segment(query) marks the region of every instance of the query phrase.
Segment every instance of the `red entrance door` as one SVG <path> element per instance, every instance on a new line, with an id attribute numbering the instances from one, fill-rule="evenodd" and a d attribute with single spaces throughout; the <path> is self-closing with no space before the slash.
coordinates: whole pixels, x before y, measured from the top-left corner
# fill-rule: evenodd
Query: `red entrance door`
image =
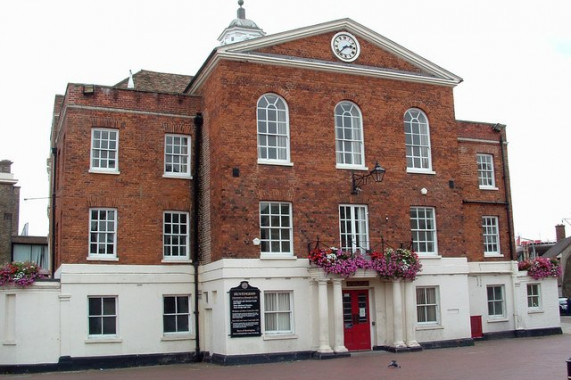
<path id="1" fill-rule="evenodd" d="M 370 335 L 370 324 L 369 311 L 368 290 L 343 290 L 344 336 L 345 347 L 349 350 L 371 350 Z"/>

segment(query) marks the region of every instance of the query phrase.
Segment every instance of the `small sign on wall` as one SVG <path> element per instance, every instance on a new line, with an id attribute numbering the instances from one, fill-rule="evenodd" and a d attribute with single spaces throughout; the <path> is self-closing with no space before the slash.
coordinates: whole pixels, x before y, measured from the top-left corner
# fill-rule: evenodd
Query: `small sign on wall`
<path id="1" fill-rule="evenodd" d="M 230 334 L 231 337 L 244 337 L 261 336 L 261 323 L 260 300 L 260 290 L 249 285 L 248 281 L 242 281 L 239 286 L 230 289 L 230 321 L 231 325 Z"/>

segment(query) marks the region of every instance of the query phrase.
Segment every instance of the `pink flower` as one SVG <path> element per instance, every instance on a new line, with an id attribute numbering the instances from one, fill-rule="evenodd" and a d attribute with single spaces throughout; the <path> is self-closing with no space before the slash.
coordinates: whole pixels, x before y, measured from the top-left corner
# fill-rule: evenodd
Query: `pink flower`
<path id="1" fill-rule="evenodd" d="M 3 286 L 12 283 L 17 286 L 22 287 L 28 286 L 35 282 L 37 279 L 44 278 L 44 275 L 40 273 L 39 268 L 36 264 L 28 262 L 23 263 L 19 262 L 12 262 L 4 265 L 0 270 L 0 286 Z"/>
<path id="2" fill-rule="evenodd" d="M 542 257 L 537 258 L 532 260 L 525 260 L 518 263 L 518 270 L 527 270 L 529 276 L 536 280 L 540 280 L 544 278 L 551 277 L 558 278 L 561 274 L 561 268 L 557 259 L 550 259 Z"/>

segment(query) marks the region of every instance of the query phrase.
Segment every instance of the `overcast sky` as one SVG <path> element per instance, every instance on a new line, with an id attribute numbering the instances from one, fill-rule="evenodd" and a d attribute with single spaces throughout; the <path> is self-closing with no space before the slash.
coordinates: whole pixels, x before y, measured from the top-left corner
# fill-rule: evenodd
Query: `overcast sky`
<path id="1" fill-rule="evenodd" d="M 529 239 L 554 240 L 555 226 L 568 217 L 567 234 L 571 235 L 570 157 L 571 127 L 571 1 L 565 0 L 401 0 L 397 1 L 367 0 L 245 0 L 246 16 L 269 34 L 343 18 L 350 18 L 463 78 L 455 90 L 456 119 L 507 124 L 515 234 Z M 49 189 L 46 162 L 50 152 L 49 141 L 54 94 L 64 94 L 67 82 L 113 85 L 128 76 L 129 71 L 147 70 L 194 75 L 218 42 L 219 35 L 236 15 L 237 0 L 48 0 L 0 0 L 0 159 L 13 160 L 12 170 L 21 188 L 20 228 L 29 222 L 31 235 L 45 235 L 48 231 L 47 209 Z"/>

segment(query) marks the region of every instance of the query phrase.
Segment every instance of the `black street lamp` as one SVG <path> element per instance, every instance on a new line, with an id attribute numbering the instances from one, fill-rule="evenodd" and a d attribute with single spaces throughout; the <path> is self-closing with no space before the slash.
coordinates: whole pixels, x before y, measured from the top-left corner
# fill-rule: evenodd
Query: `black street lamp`
<path id="1" fill-rule="evenodd" d="M 377 161 L 375 166 L 369 173 L 362 175 L 356 174 L 352 171 L 352 194 L 358 194 L 359 191 L 362 191 L 360 187 L 368 182 L 369 178 L 373 178 L 374 182 L 378 183 L 383 181 L 384 176 L 386 171 Z"/>

